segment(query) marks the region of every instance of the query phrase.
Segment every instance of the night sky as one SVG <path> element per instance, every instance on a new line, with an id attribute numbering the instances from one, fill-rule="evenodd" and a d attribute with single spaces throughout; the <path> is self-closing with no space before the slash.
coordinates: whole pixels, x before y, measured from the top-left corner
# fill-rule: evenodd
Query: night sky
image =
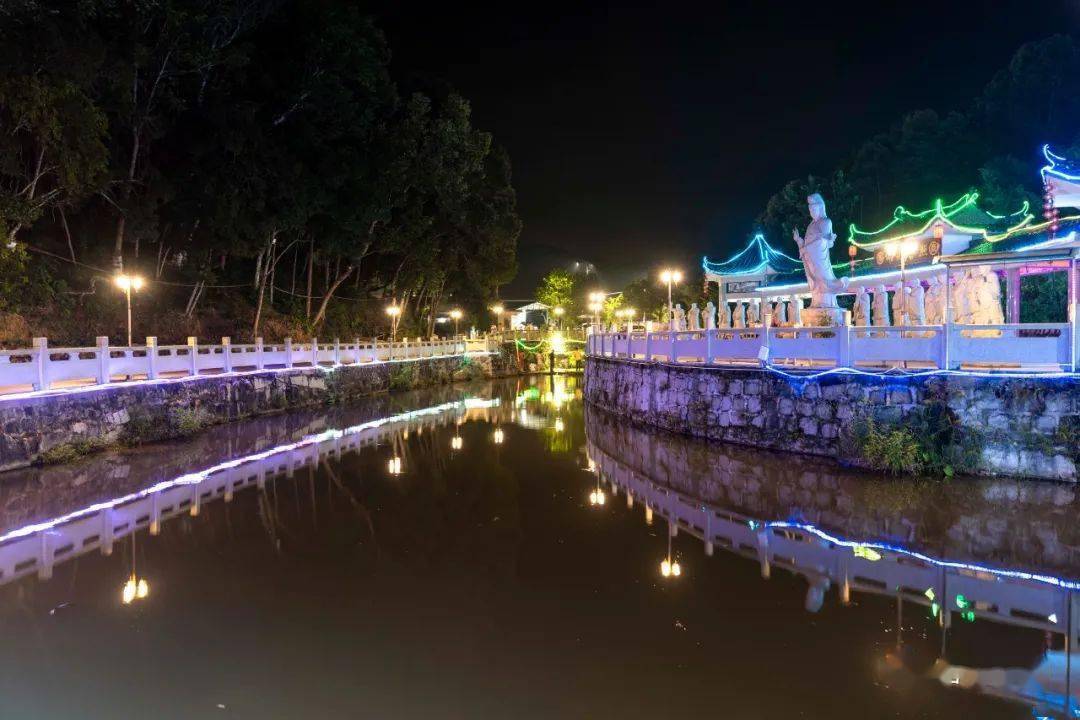
<path id="1" fill-rule="evenodd" d="M 706 254 L 722 258 L 741 245 L 769 196 L 791 178 L 830 171 L 854 148 L 911 110 L 929 107 L 943 112 L 966 105 L 1023 42 L 1080 29 L 1080 0 L 997 0 L 986 5 L 966 2 L 841 3 L 728 2 L 697 5 L 672 2 L 633 7 L 582 7 L 580 3 L 505 3 L 499 10 L 449 3 L 428 7 L 398 0 L 372 6 L 394 49 L 393 67 L 398 77 L 435 76 L 447 80 L 472 102 L 476 126 L 491 131 L 510 153 L 523 228 L 519 244 L 520 273 L 503 295 L 509 299 L 530 297 L 538 278 L 550 268 L 575 260 L 592 261 L 611 290 L 665 262 L 691 268 Z"/>

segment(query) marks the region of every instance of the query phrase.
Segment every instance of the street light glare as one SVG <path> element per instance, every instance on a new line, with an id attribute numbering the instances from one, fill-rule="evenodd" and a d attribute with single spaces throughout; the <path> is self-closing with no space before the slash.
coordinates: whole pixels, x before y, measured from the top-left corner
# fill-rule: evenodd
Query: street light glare
<path id="1" fill-rule="evenodd" d="M 499 315 L 505 310 L 502 304 L 497 304 L 490 307 L 491 311 L 497 315 Z"/>
<path id="2" fill-rule="evenodd" d="M 400 314 L 400 307 L 396 305 L 390 305 L 385 308 L 386 314 L 392 317 L 396 316 Z"/>
<path id="3" fill-rule="evenodd" d="M 665 283 L 674 283 L 676 284 L 682 281 L 683 277 L 682 272 L 676 269 L 666 269 L 661 272 L 660 277 L 661 281 Z"/>
<path id="4" fill-rule="evenodd" d="M 459 309 L 452 309 L 449 314 L 450 318 L 456 320 L 460 320 L 463 315 L 462 311 Z"/>

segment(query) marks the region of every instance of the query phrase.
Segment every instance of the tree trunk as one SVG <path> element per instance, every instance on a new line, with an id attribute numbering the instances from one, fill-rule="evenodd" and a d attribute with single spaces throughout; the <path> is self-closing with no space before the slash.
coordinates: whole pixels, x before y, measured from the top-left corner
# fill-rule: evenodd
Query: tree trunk
<path id="1" fill-rule="evenodd" d="M 313 323 L 313 328 L 317 330 L 321 325 L 325 318 L 325 314 L 327 310 L 329 302 L 333 294 L 339 287 L 352 273 L 354 269 L 350 264 L 343 273 L 339 274 L 327 291 L 323 298 Z"/>
<path id="2" fill-rule="evenodd" d="M 307 273 L 307 283 L 305 313 L 305 319 L 310 321 L 311 315 L 311 307 L 313 283 L 314 249 L 315 242 L 313 238 L 310 243 Z"/>
<path id="3" fill-rule="evenodd" d="M 76 255 L 74 250 L 72 238 L 69 227 L 63 207 L 61 206 L 59 210 L 62 226 L 65 233 L 70 255 L 70 258 L 73 263 L 76 262 Z"/>

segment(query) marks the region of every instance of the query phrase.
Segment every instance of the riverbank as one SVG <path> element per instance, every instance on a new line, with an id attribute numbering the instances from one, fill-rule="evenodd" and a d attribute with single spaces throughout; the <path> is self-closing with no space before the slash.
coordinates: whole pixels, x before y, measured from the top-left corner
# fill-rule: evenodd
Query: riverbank
<path id="1" fill-rule="evenodd" d="M 1080 453 L 1080 376 L 1052 378 L 937 374 L 910 376 L 840 373 L 804 375 L 761 369 L 738 369 L 590 357 L 586 363 L 584 396 L 587 402 L 627 421 L 710 440 L 831 458 L 844 465 L 906 473 L 977 474 L 1076 482 Z"/>
<path id="2" fill-rule="evenodd" d="M 514 352 L 503 351 L 365 364 L 266 370 L 102 386 L 78 391 L 0 400 L 0 471 L 42 463 L 59 463 L 121 443 L 132 444 L 194 435 L 209 426 L 295 409 L 336 404 L 383 393 L 399 392 L 466 381 L 517 375 L 523 371 Z"/>

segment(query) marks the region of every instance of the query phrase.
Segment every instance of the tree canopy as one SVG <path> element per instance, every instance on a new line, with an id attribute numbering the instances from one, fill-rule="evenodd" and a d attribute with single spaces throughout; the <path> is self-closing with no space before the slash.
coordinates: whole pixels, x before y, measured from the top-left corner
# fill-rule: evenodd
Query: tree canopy
<path id="1" fill-rule="evenodd" d="M 374 22 L 357 5 L 327 0 L 73 0 L 46 4 L 23 0 L 0 6 L 0 176 L 0 227 L 16 254 L 28 251 L 56 291 L 51 301 L 115 332 L 115 296 L 95 293 L 96 284 L 111 271 L 138 272 L 152 280 L 157 315 L 192 326 L 209 297 L 258 336 L 271 316 L 294 331 L 377 332 L 386 302 L 401 304 L 403 328 L 430 334 L 436 315 L 451 303 L 479 311 L 516 272 L 516 242 L 521 229 L 508 156 L 491 135 L 474 127 L 469 101 L 451 89 L 406 86 L 393 76 L 390 47 Z M 18 311 L 18 295 L 0 300 Z"/>

